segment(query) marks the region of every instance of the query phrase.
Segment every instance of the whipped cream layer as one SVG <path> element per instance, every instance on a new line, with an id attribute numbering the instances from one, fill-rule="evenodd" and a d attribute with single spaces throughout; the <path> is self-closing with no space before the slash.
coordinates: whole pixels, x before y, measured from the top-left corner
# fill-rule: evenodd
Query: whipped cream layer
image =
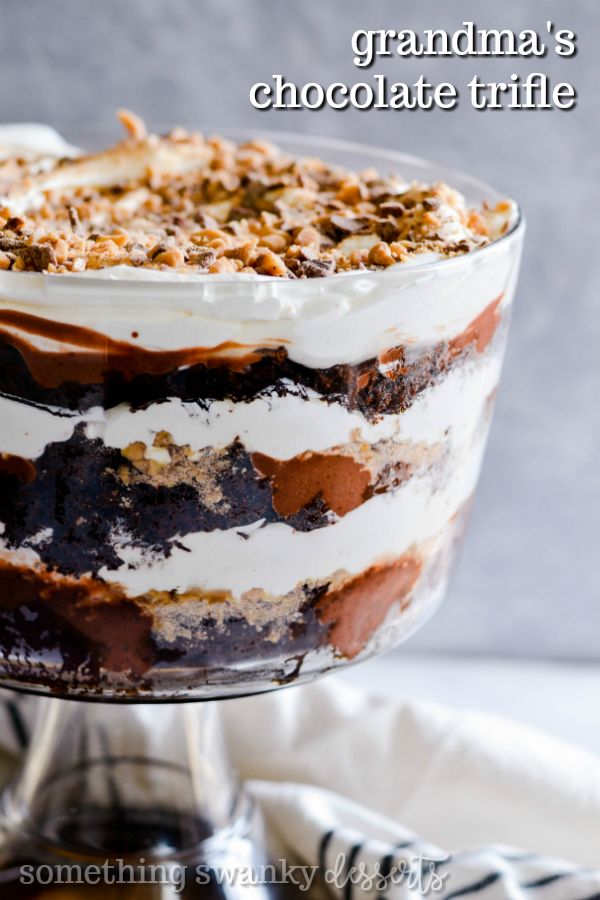
<path id="1" fill-rule="evenodd" d="M 116 341 L 153 351 L 170 351 L 196 346 L 211 350 L 231 343 L 247 349 L 284 347 L 290 359 L 308 367 L 323 368 L 342 363 L 357 364 L 400 344 L 419 347 L 456 337 L 495 299 L 504 293 L 506 306 L 510 301 L 517 269 L 512 235 L 498 243 L 467 256 L 428 265 L 404 267 L 403 263 L 378 273 L 356 273 L 302 282 L 283 282 L 241 275 L 234 279 L 218 276 L 172 276 L 121 267 L 109 270 L 102 276 L 0 272 L 0 320 L 3 309 L 32 314 L 56 322 L 91 330 Z M 22 335 L 29 344 L 47 352 L 64 353 L 74 349 L 68 338 L 29 335 Z M 18 334 L 18 326 L 6 325 L 2 329 Z"/>
<path id="2" fill-rule="evenodd" d="M 207 410 L 198 404 L 172 400 L 135 411 L 125 406 L 115 408 L 100 419 L 91 419 L 85 431 L 89 438 L 99 438 L 108 446 L 120 449 L 139 441 L 151 447 L 160 431 L 168 431 L 175 444 L 197 450 L 209 447 L 225 447 L 237 439 L 249 453 L 260 453 L 283 460 L 308 452 L 318 452 L 345 445 L 352 441 L 374 445 L 383 440 L 432 445 L 442 442 L 460 444 L 469 438 L 475 423 L 498 384 L 501 360 L 497 354 L 480 363 L 457 368 L 421 395 L 409 409 L 400 414 L 383 416 L 375 423 L 367 422 L 360 412 L 351 411 L 336 403 L 329 403 L 309 392 L 304 396 L 268 396 L 246 403 L 219 401 L 210 403 Z"/>

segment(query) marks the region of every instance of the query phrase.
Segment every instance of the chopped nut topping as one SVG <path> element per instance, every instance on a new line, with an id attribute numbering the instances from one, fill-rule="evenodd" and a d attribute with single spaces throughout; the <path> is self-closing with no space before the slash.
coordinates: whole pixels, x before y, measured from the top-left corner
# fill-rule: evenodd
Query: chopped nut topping
<path id="1" fill-rule="evenodd" d="M 429 252 L 441 257 L 468 253 L 507 233 L 515 217 L 515 205 L 505 200 L 493 209 L 468 210 L 463 197 L 445 184 L 404 183 L 395 175 L 383 177 L 373 170 L 357 174 L 312 158 L 300 159 L 285 154 L 269 143 L 257 140 L 238 145 L 219 137 L 206 138 L 177 129 L 164 136 L 147 135 L 142 119 L 123 109 L 118 115 L 128 134 L 125 141 L 95 155 L 66 160 L 5 158 L 2 165 L 2 196 L 0 200 L 0 269 L 77 272 L 121 265 L 201 273 L 252 274 L 289 279 L 321 277 L 354 269 L 382 269 Z"/>
<path id="2" fill-rule="evenodd" d="M 184 265 L 185 261 L 184 253 L 177 247 L 172 247 L 166 249 L 154 256 L 154 260 L 157 264 L 164 265 L 171 267 L 180 267 Z"/>

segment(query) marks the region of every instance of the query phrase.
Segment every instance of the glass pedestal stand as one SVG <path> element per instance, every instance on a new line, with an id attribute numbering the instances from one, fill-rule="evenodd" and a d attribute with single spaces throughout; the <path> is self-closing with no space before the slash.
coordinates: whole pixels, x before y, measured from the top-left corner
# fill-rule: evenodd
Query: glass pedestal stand
<path id="1" fill-rule="evenodd" d="M 0 828 L 0 897 L 12 900 L 92 897 L 110 900 L 165 900 L 172 897 L 251 897 L 260 900 L 273 894 L 269 885 L 249 883 L 249 875 L 263 865 L 261 819 L 231 770 L 221 735 L 217 703 L 148 705 L 107 704 L 40 698 L 38 718 L 22 768 L 2 796 Z"/>

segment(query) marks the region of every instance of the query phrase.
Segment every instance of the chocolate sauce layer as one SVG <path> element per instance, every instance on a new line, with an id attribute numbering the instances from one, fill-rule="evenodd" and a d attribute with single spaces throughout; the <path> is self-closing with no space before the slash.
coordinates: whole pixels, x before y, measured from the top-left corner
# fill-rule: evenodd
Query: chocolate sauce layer
<path id="1" fill-rule="evenodd" d="M 254 348 L 240 356 L 229 352 L 235 348 L 223 345 L 210 352 L 202 348 L 166 353 L 153 353 L 119 342 L 119 352 L 95 355 L 92 368 L 84 359 L 90 353 L 51 353 L 35 349 L 29 342 L 4 330 L 0 320 L 0 392 L 35 403 L 81 411 L 98 405 L 106 409 L 128 402 L 135 408 L 174 397 L 187 401 L 219 400 L 248 401 L 263 393 L 285 394 L 310 389 L 329 401 L 360 411 L 370 420 L 381 414 L 398 413 L 408 408 L 419 394 L 451 367 L 462 361 L 467 354 L 484 352 L 500 324 L 499 298 L 494 301 L 459 335 L 450 342 L 442 342 L 417 355 L 410 347 L 396 347 L 375 358 L 356 365 L 337 365 L 323 369 L 313 369 L 290 360 L 285 348 Z M 48 322 L 49 336 L 53 336 L 56 323 Z M 43 335 L 42 320 L 36 319 L 36 329 Z"/>
<path id="2" fill-rule="evenodd" d="M 0 655 L 10 669 L 12 659 L 16 671 L 25 663 L 44 657 L 59 664 L 66 673 L 78 674 L 86 680 L 98 680 L 102 669 L 129 674 L 139 679 L 161 657 L 173 659 L 177 656 L 173 650 L 160 651 L 155 645 L 152 635 L 152 619 L 134 603 L 119 596 L 119 592 L 107 585 L 100 586 L 91 579 L 74 580 L 64 579 L 53 580 L 45 573 L 0 562 Z"/>
<path id="3" fill-rule="evenodd" d="M 394 603 L 405 599 L 413 589 L 421 573 L 422 561 L 413 554 L 408 554 L 390 564 L 371 567 L 339 588 L 325 592 L 317 603 L 317 615 L 322 623 L 329 626 L 328 640 L 340 655 L 351 659 L 361 652 L 371 636 L 383 622 L 389 610 Z"/>
<path id="4" fill-rule="evenodd" d="M 100 332 L 89 328 L 51 320 L 15 310 L 0 310 L 0 330 L 6 342 L 17 349 L 25 361 L 28 369 L 37 383 L 46 388 L 56 388 L 65 383 L 74 382 L 84 385 L 102 384 L 106 375 L 117 373 L 127 381 L 141 374 L 161 376 L 177 369 L 197 364 L 208 366 L 220 364 L 235 370 L 243 369 L 260 357 L 253 350 L 232 342 L 226 342 L 212 348 L 194 347 L 171 350 L 149 350 L 124 341 L 115 340 Z M 53 349 L 40 349 L 28 336 L 52 342 L 56 345 Z"/>
<path id="5" fill-rule="evenodd" d="M 272 501 L 274 509 L 284 518 L 293 517 L 321 497 L 325 507 L 341 517 L 356 508 L 373 495 L 370 472 L 351 456 L 317 453 L 304 453 L 290 460 L 280 461 L 256 452 L 252 457 L 255 468 L 269 478 L 272 488 Z"/>

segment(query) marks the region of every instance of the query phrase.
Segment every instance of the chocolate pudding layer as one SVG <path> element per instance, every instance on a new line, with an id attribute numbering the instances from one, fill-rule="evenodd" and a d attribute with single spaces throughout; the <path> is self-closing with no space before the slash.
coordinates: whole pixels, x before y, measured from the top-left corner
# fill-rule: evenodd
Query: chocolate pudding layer
<path id="1" fill-rule="evenodd" d="M 126 141 L 105 153 L 59 161 L 34 154 L 6 159 L 0 204 L 0 672 L 5 683 L 66 694 L 122 698 L 210 697 L 246 693 L 309 677 L 387 648 L 410 633 L 441 600 L 477 478 L 500 372 L 521 241 L 511 202 L 471 209 L 451 187 L 340 169 L 318 161 L 297 159 L 259 142 L 238 146 L 177 131 L 163 138 L 148 137 L 135 117 L 123 116 L 130 133 Z"/>

